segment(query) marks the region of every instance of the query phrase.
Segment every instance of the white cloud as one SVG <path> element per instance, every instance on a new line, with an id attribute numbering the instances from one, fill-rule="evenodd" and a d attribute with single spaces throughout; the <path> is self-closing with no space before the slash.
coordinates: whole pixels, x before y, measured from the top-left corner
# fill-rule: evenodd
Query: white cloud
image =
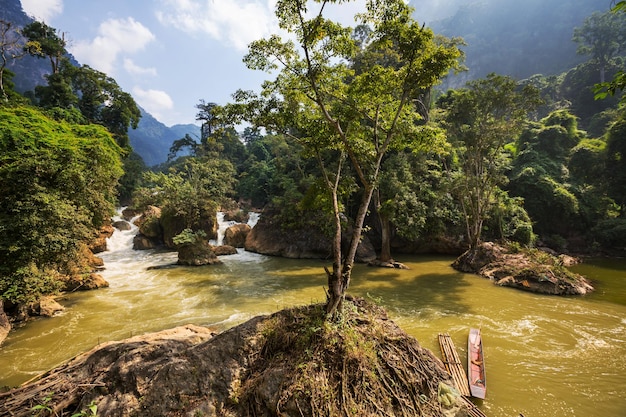
<path id="1" fill-rule="evenodd" d="M 275 1 L 270 0 L 266 3 L 256 0 L 162 0 L 164 8 L 156 12 L 156 16 L 162 24 L 172 26 L 189 33 L 195 33 L 206 34 L 215 39 L 226 43 L 239 50 L 245 50 L 251 41 L 265 37 L 276 29 L 276 24 L 273 12 Z"/>
<path id="2" fill-rule="evenodd" d="M 167 114 L 169 110 L 173 109 L 174 105 L 170 96 L 165 91 L 151 89 L 145 90 L 139 87 L 134 87 L 132 91 L 133 96 L 140 106 L 153 116 L 159 120 L 168 120 Z"/>
<path id="3" fill-rule="evenodd" d="M 131 17 L 124 19 L 109 19 L 101 23 L 98 30 L 98 36 L 90 41 L 79 41 L 70 46 L 70 52 L 83 64 L 87 64 L 97 69 L 110 75 L 114 72 L 115 65 L 117 57 L 120 53 L 134 53 L 139 51 L 156 38 L 150 31 L 150 30 Z"/>
<path id="4" fill-rule="evenodd" d="M 26 14 L 44 22 L 49 21 L 54 17 L 62 13 L 63 9 L 63 0 L 21 0 L 22 7 Z"/>
<path id="5" fill-rule="evenodd" d="M 133 75 L 139 75 L 137 76 L 147 75 L 156 76 L 157 72 L 156 68 L 152 67 L 148 68 L 142 67 L 136 64 L 135 64 L 133 60 L 129 58 L 125 58 L 123 64 L 125 70 L 129 73 Z"/>

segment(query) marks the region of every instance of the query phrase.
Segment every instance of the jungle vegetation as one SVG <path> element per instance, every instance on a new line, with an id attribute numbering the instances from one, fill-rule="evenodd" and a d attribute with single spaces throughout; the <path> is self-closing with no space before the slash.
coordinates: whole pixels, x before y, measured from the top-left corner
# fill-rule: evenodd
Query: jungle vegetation
<path id="1" fill-rule="evenodd" d="M 190 229 L 203 216 L 234 200 L 249 208 L 271 207 L 285 227 L 324 225 L 334 244 L 333 270 L 328 272 L 331 301 L 326 313 L 333 314 L 349 284 L 355 246 L 366 232 L 386 259 L 392 258 L 390 239 L 399 238 L 407 242 L 462 235 L 468 248 L 484 240 L 511 240 L 527 246 L 542 244 L 557 250 L 623 252 L 626 245 L 626 114 L 620 102 L 624 61 L 623 41 L 605 53 L 592 32 L 606 20 L 610 38 L 623 36 L 625 13 L 593 15 L 572 34 L 583 62 L 560 74 L 537 74 L 522 80 L 493 73 L 446 92 L 439 87 L 450 70 L 462 70 L 461 39 L 443 37 L 416 22 L 403 0 L 374 1 L 356 28 L 343 27 L 320 14 L 305 18 L 300 1 L 281 0 L 277 9 L 278 19 L 295 37 L 291 40 L 274 37 L 253 42 L 244 62 L 252 69 L 277 71 L 259 93 L 236 91 L 230 104 L 200 100 L 197 119 L 202 125 L 200 141 L 187 135 L 172 144 L 169 161 L 148 173 L 138 157 L 131 156 L 126 131 L 137 123 L 140 114 L 131 98 L 110 77 L 88 67 L 78 67 L 63 59 L 63 41 L 54 29 L 40 23 L 32 27 L 24 51 L 49 60 L 51 67 L 48 83 L 23 97 L 12 90 L 11 72 L 3 68 L 0 113 L 0 258 L 0 297 L 11 304 L 28 301 L 59 288 L 55 277 L 68 271 L 81 245 L 108 219 L 120 196 L 134 195 L 137 208 L 152 204 L 188 216 Z M 353 226 L 348 250 L 340 246 L 346 222 Z M 611 89 L 603 100 L 596 100 L 595 93 L 603 85 Z"/>

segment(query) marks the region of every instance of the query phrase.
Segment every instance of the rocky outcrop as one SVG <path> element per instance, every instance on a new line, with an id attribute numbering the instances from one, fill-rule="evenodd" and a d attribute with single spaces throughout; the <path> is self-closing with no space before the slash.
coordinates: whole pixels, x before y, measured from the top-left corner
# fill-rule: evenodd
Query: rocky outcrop
<path id="1" fill-rule="evenodd" d="M 93 254 L 100 253 L 106 251 L 107 247 L 106 240 L 111 237 L 114 231 L 114 227 L 110 225 L 105 225 L 100 228 L 98 232 L 96 237 L 88 244 L 89 249 Z"/>
<path id="2" fill-rule="evenodd" d="M 228 245 L 219 245 L 221 246 L 216 246 L 212 248 L 215 254 L 215 255 L 220 256 L 233 255 L 238 253 L 236 248 L 232 246 Z"/>
<path id="3" fill-rule="evenodd" d="M 87 410 L 90 404 L 97 406 L 98 416 L 258 416 L 310 416 L 329 415 L 384 416 L 464 417 L 469 414 L 454 390 L 446 389 L 450 395 L 441 396 L 442 388 L 453 384 L 439 359 L 400 329 L 381 308 L 347 297 L 348 307 L 341 325 L 330 323 L 321 326 L 325 312 L 321 304 L 280 311 L 270 316 L 260 316 L 215 336 L 209 329 L 189 326 L 102 345 L 41 376 L 39 380 L 0 395 L 0 415 L 19 417 L 31 416 L 33 404 L 46 404 L 57 415 L 67 415 Z"/>
<path id="4" fill-rule="evenodd" d="M 116 221 L 111 225 L 118 230 L 123 231 L 127 231 L 132 229 L 131 225 L 128 221 L 122 220 L 118 220 L 120 221 Z"/>
<path id="5" fill-rule="evenodd" d="M 452 266 L 459 271 L 465 272 L 476 273 L 493 281 L 496 285 L 516 288 L 531 292 L 555 295 L 582 295 L 592 292 L 594 288 L 589 280 L 582 276 L 569 271 L 566 266 L 574 261 L 569 257 L 559 257 L 537 250 L 515 250 L 490 242 L 484 242 L 474 249 L 466 252 L 454 261 Z"/>
<path id="6" fill-rule="evenodd" d="M 163 232 L 160 221 L 161 219 L 161 209 L 157 207 L 153 206 L 148 206 L 148 208 L 142 213 L 141 217 L 136 220 L 135 223 L 138 227 L 140 233 L 148 238 L 153 239 L 161 239 Z"/>
<path id="7" fill-rule="evenodd" d="M 108 287 L 109 283 L 99 274 L 95 273 L 91 273 L 87 275 L 75 275 L 69 278 L 64 287 L 64 291 L 68 291 L 71 292 L 80 290 L 81 291 L 91 290 Z"/>
<path id="8" fill-rule="evenodd" d="M 223 243 L 224 242 L 225 245 L 229 245 L 238 248 L 242 248 L 245 246 L 246 236 L 250 233 L 251 229 L 249 225 L 242 223 L 238 223 L 234 225 L 229 227 L 225 230 Z"/>
<path id="9" fill-rule="evenodd" d="M 189 266 L 198 266 L 219 264 L 223 263 L 218 258 L 213 249 L 205 240 L 197 243 L 181 245 L 178 248 L 178 264 Z"/>
<path id="10" fill-rule="evenodd" d="M 6 338 L 9 333 L 11 329 L 11 325 L 7 315 L 6 314 L 4 310 L 4 303 L 2 299 L 0 297 L 0 346 Z"/>
<path id="11" fill-rule="evenodd" d="M 203 230 L 209 239 L 216 237 L 217 231 L 217 224 L 216 213 L 207 214 L 203 216 L 200 216 L 200 220 L 190 225 L 189 219 L 169 211 L 163 212 L 159 207 L 149 206 L 135 222 L 139 229 L 138 237 L 134 243 L 134 249 L 140 250 L 147 249 L 151 249 L 163 245 L 171 249 L 176 249 L 174 238 L 186 229 L 189 228 L 195 231 Z"/>
<path id="12" fill-rule="evenodd" d="M 40 300 L 32 304 L 29 309 L 29 316 L 37 316 L 50 317 L 54 316 L 58 312 L 63 311 L 65 308 L 57 302 L 54 298 L 50 296 L 46 296 L 41 298 Z"/>
<path id="13" fill-rule="evenodd" d="M 247 236 L 245 243 L 245 250 L 271 256 L 279 256 L 288 258 L 317 259 L 326 259 L 332 257 L 332 243 L 330 238 L 324 235 L 320 229 L 313 227 L 298 229 L 287 229 L 270 214 L 265 213 Z M 356 262 L 369 262 L 376 259 L 376 253 L 367 236 L 363 236 L 357 251 Z M 344 237 L 348 238 L 349 234 L 345 232 Z M 348 245 L 344 240 L 343 244 Z"/>

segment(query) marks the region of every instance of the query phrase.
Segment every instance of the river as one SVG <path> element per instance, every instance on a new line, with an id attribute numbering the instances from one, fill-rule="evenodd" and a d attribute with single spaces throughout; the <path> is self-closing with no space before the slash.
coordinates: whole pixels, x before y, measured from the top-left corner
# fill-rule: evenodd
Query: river
<path id="1" fill-rule="evenodd" d="M 582 297 L 558 297 L 537 295 L 495 286 L 485 279 L 457 272 L 450 267 L 452 257 L 404 256 L 397 259 L 409 266 L 411 270 L 388 270 L 356 265 L 349 293 L 383 304 L 397 324 L 440 357 L 437 336 L 439 332 L 449 332 L 461 356 L 465 358 L 467 334 L 470 327 L 482 327 L 488 388 L 486 400 L 476 402 L 489 417 L 517 416 L 521 413 L 528 417 L 581 416 L 587 417 L 626 416 L 626 260 L 589 260 L 573 269 L 592 278 L 598 289 L 594 294 Z M 69 294 L 60 299 L 66 310 L 53 318 L 35 320 L 13 331 L 0 349 L 0 386 L 15 386 L 100 343 L 190 323 L 225 329 L 260 314 L 268 314 L 285 307 L 323 301 L 326 280 L 323 261 L 274 258 L 241 251 L 235 255 L 222 257 L 223 265 L 202 267 L 146 268 L 171 264 L 176 261 L 176 253 L 157 251 L 131 251 L 133 231 L 116 232 L 109 243 L 110 250 L 102 254 L 107 269 L 101 273 L 110 284 L 107 289 Z"/>

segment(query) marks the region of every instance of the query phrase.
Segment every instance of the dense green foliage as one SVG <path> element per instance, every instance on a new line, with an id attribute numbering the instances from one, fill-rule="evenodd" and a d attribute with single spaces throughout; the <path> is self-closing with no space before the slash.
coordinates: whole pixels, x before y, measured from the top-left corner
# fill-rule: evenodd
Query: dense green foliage
<path id="1" fill-rule="evenodd" d="M 176 223 L 180 241 L 211 232 L 216 211 L 237 201 L 257 208 L 268 207 L 286 227 L 316 227 L 334 238 L 336 254 L 331 285 L 340 283 L 338 294 L 348 286 L 352 253 L 339 242 L 347 224 L 353 225 L 352 243 L 360 241 L 360 232 L 367 233 L 385 259 L 391 259 L 390 240 L 399 237 L 409 245 L 437 237 L 464 238 L 466 245 L 475 245 L 482 239 L 505 239 L 531 246 L 536 239 L 559 250 L 576 243 L 575 250 L 617 249 L 626 247 L 626 116 L 619 106 L 624 64 L 621 37 L 624 16 L 594 15 L 573 33 L 585 62 L 576 61 L 561 74 L 535 75 L 523 81 L 492 74 L 445 93 L 433 88 L 448 69 L 458 67 L 460 40 L 441 37 L 414 21 L 404 1 L 371 1 L 356 30 L 303 11 L 301 1 L 279 0 L 277 13 L 283 27 L 291 31 L 294 39 L 269 38 L 252 43 L 245 61 L 250 68 L 273 71 L 277 78 L 262 85 L 262 94 L 238 91 L 234 103 L 223 107 L 201 99 L 198 108 L 198 137 L 181 134 L 171 147 L 169 162 L 145 174 L 146 166 L 128 146 L 128 128 L 136 125 L 141 113 L 132 99 L 109 76 L 86 66 L 72 66 L 65 58 L 65 42 L 56 30 L 40 23 L 26 29 L 28 53 L 49 60 L 52 72 L 29 98 L 41 111 L 19 105 L 25 101 L 12 90 L 10 71 L 2 70 L 4 101 L 0 106 L 0 297 L 11 302 L 25 302 L 57 289 L 61 275 L 84 272 L 77 262 L 82 243 L 109 219 L 116 197 L 137 207 L 160 206 L 165 219 Z M 601 84 L 617 95 L 600 101 L 593 99 L 602 75 L 615 81 Z M 233 127 L 245 119 L 251 126 L 239 135 Z M 154 138 L 164 135 L 153 122 Z M 450 19 L 467 24 L 462 15 Z"/>
<path id="2" fill-rule="evenodd" d="M 94 231 L 110 219 L 116 199 L 116 183 L 122 172 L 120 156 L 121 150 L 106 130 L 96 125 L 78 125 L 52 119 L 34 109 L 23 107 L 12 108 L 0 107 L 0 231 L 0 297 L 13 303 L 27 301 L 54 290 L 59 283 L 54 278 L 59 274 L 73 273 L 83 243 L 94 236 Z"/>

